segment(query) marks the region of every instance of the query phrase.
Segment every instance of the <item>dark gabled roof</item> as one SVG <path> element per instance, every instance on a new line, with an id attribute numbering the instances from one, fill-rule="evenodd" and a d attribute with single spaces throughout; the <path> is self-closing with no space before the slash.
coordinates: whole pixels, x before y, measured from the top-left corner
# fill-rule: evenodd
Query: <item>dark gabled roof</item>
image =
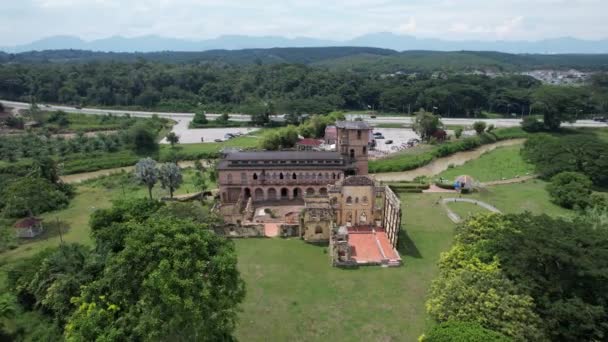
<path id="1" fill-rule="evenodd" d="M 372 129 L 370 125 L 367 122 L 363 121 L 337 121 L 336 123 L 336 127 L 344 129 L 349 129 L 366 130 L 370 130 Z"/>
<path id="2" fill-rule="evenodd" d="M 251 151 L 249 152 L 234 152 L 228 153 L 224 159 L 229 161 L 244 160 L 311 160 L 342 160 L 343 158 L 338 152 L 332 151 Z"/>
<path id="3" fill-rule="evenodd" d="M 375 184 L 374 180 L 371 178 L 367 176 L 351 176 L 349 177 L 348 177 L 343 181 L 342 186 L 374 186 Z"/>

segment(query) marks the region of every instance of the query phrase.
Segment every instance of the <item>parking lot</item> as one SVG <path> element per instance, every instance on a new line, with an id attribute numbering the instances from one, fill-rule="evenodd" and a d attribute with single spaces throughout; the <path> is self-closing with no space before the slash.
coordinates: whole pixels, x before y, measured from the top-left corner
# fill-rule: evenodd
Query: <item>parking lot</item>
<path id="1" fill-rule="evenodd" d="M 177 124 L 173 126 L 173 132 L 180 137 L 180 143 L 184 144 L 195 143 L 206 143 L 213 142 L 217 139 L 226 140 L 224 136 L 228 133 L 236 134 L 235 133 L 247 134 L 258 129 L 257 128 L 251 127 L 218 128 L 214 128 L 192 129 L 188 128 L 188 124 L 193 119 L 189 118 L 176 119 Z M 168 144 L 166 138 L 162 139 L 161 144 Z M 205 141 L 200 141 L 202 137 Z"/>
<path id="2" fill-rule="evenodd" d="M 407 128 L 374 128 L 373 133 L 380 132 L 384 137 L 384 139 L 375 139 L 376 143 L 376 151 L 380 151 L 380 154 L 385 154 L 397 152 L 399 148 L 409 140 L 412 139 L 420 139 L 419 135 L 411 129 Z M 390 140 L 392 140 L 392 144 L 387 144 L 385 143 Z"/>

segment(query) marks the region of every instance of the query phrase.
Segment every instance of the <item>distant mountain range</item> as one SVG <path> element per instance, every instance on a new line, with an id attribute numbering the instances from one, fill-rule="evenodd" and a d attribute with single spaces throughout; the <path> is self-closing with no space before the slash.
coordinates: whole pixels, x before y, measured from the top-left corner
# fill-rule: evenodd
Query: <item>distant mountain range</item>
<path id="1" fill-rule="evenodd" d="M 529 53 L 552 54 L 576 53 L 583 54 L 608 53 L 608 39 L 594 41 L 584 40 L 569 37 L 534 41 L 451 41 L 394 34 L 389 32 L 382 32 L 364 35 L 350 40 L 342 41 L 326 40 L 304 37 L 288 38 L 277 36 L 260 36 L 226 35 L 217 38 L 198 41 L 164 37 L 152 35 L 128 38 L 119 36 L 115 36 L 91 41 L 86 41 L 74 36 L 54 36 L 38 40 L 28 44 L 9 47 L 0 47 L 1 51 L 12 53 L 32 51 L 68 49 L 115 52 L 193 51 L 251 49 L 261 49 L 279 47 L 323 47 L 332 46 L 371 47 L 389 49 L 398 51 L 413 50 L 442 51 L 494 51 L 512 53 Z"/>

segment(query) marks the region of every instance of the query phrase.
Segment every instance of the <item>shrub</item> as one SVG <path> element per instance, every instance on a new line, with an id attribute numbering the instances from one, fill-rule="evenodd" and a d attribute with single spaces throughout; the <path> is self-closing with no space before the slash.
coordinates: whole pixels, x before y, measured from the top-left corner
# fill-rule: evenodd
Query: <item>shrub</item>
<path id="1" fill-rule="evenodd" d="M 534 132 L 540 132 L 544 130 L 545 128 L 543 122 L 539 120 L 534 117 L 529 116 L 527 117 L 526 117 L 522 120 L 521 127 L 524 131 L 533 133 Z"/>
<path id="2" fill-rule="evenodd" d="M 463 131 L 463 128 L 457 128 L 454 133 L 455 137 L 459 139 L 462 135 Z"/>
<path id="3" fill-rule="evenodd" d="M 495 331 L 487 329 L 477 323 L 469 322 L 450 321 L 435 326 L 420 338 L 420 342 L 506 342 L 513 340 Z"/>
<path id="4" fill-rule="evenodd" d="M 473 123 L 473 128 L 476 132 L 479 136 L 480 135 L 485 131 L 486 127 L 486 123 L 483 121 L 477 121 Z"/>
<path id="5" fill-rule="evenodd" d="M 551 183 L 547 185 L 547 189 L 554 203 L 566 208 L 573 209 L 571 208 L 583 209 L 590 204 L 590 198 L 592 182 L 588 177 L 583 174 L 575 172 L 562 172 L 551 178 Z"/>

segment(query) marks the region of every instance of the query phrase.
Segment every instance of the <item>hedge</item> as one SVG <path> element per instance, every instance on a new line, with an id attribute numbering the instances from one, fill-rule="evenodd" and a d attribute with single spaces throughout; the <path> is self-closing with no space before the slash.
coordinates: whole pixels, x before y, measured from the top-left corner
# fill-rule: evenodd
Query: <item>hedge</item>
<path id="1" fill-rule="evenodd" d="M 389 158 L 369 161 L 369 173 L 391 172 L 395 172 L 411 170 L 428 164 L 437 158 L 444 157 L 459 152 L 472 150 L 486 144 L 490 144 L 498 141 L 510 139 L 525 138 L 529 134 L 518 127 L 499 129 L 490 132 L 486 132 L 479 136 L 465 138 L 460 140 L 446 142 L 423 154 L 415 155 L 405 153 L 397 154 Z"/>

